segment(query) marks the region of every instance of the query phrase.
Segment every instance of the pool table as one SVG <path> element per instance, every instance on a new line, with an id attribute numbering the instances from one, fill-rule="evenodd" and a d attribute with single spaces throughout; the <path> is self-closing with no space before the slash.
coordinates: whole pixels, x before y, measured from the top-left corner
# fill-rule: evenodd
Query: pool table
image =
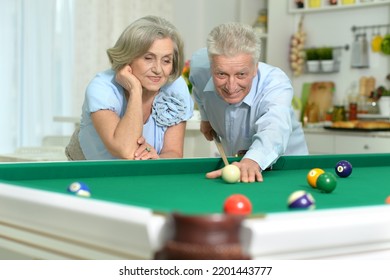
<path id="1" fill-rule="evenodd" d="M 215 215 L 221 214 L 224 201 L 229 195 L 237 193 L 246 195 L 253 203 L 253 213 L 241 223 L 240 240 L 243 250 L 253 259 L 332 259 L 355 258 L 390 258 L 390 205 L 384 202 L 390 194 L 390 154 L 379 154 L 341 155 L 283 156 L 273 165 L 271 170 L 263 172 L 264 182 L 227 184 L 221 179 L 206 179 L 205 173 L 222 167 L 223 161 L 219 158 L 166 159 L 143 161 L 90 161 L 68 162 L 12 163 L 0 164 L 0 258 L 18 259 L 151 259 L 164 245 L 171 231 L 169 219 L 172 212 L 192 216 Z M 331 193 L 323 193 L 307 185 L 306 176 L 310 169 L 317 167 L 333 173 L 336 162 L 343 159 L 353 164 L 353 173 L 347 178 L 337 178 L 337 188 Z M 311 193 L 316 202 L 315 210 L 290 210 L 287 206 L 287 197 L 296 190 L 304 190 Z M 91 197 L 79 197 L 67 191 L 69 184 L 76 181 L 86 182 L 91 191 Z M 239 159 L 229 158 L 230 163 Z"/>

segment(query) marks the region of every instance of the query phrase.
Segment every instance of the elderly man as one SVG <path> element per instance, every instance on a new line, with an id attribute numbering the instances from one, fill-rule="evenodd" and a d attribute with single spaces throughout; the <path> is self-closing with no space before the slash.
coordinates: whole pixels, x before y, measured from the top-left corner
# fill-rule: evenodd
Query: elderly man
<path id="1" fill-rule="evenodd" d="M 207 39 L 207 48 L 201 49 L 194 53 L 191 59 L 190 81 L 193 85 L 193 93 L 201 114 L 201 131 L 208 140 L 213 140 L 213 130 L 220 137 L 227 156 L 243 155 L 241 161 L 232 163 L 240 168 L 241 182 L 263 182 L 262 171 L 268 168 L 282 155 L 303 155 L 308 154 L 307 148 L 301 124 L 297 120 L 291 105 L 293 90 L 290 80 L 284 72 L 277 68 L 259 61 L 261 48 L 259 39 L 251 27 L 240 23 L 225 23 L 214 28 L 210 33 Z M 222 175 L 220 169 L 207 174 L 207 178 L 216 178 Z"/>

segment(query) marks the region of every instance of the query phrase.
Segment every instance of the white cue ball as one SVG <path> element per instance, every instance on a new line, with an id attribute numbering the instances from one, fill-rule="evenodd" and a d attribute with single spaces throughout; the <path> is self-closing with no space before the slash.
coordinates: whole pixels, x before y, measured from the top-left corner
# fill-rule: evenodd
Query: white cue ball
<path id="1" fill-rule="evenodd" d="M 239 181 L 240 179 L 240 169 L 235 165 L 231 164 L 226 166 L 222 169 L 222 178 L 225 182 L 230 183 L 235 183 Z"/>

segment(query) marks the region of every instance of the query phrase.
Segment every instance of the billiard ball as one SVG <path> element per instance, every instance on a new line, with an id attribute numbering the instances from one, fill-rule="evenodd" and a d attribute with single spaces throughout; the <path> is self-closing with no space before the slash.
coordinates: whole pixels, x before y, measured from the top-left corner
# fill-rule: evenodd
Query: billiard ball
<path id="1" fill-rule="evenodd" d="M 288 207 L 291 209 L 311 209 L 315 208 L 315 200 L 314 198 L 311 194 L 307 192 L 302 190 L 300 190 L 293 192 L 288 198 Z"/>
<path id="2" fill-rule="evenodd" d="M 224 213 L 229 214 L 247 215 L 251 213 L 252 211 L 252 204 L 250 200 L 244 195 L 240 194 L 233 194 L 226 199 L 223 207 Z"/>
<path id="3" fill-rule="evenodd" d="M 240 168 L 235 165 L 231 164 L 226 166 L 222 169 L 222 178 L 225 182 L 230 183 L 235 183 L 239 181 L 240 179 Z"/>
<path id="4" fill-rule="evenodd" d="M 386 204 L 390 204 L 390 196 L 388 196 L 385 201 Z"/>
<path id="5" fill-rule="evenodd" d="M 312 168 L 307 175 L 307 181 L 311 187 L 316 188 L 316 183 L 319 176 L 325 172 L 323 169 L 317 168 Z"/>
<path id="6" fill-rule="evenodd" d="M 343 178 L 350 176 L 352 172 L 352 164 L 349 162 L 345 160 L 341 160 L 336 164 L 335 169 L 336 174 L 340 177 L 344 177 Z"/>
<path id="7" fill-rule="evenodd" d="M 317 183 L 317 189 L 318 189 L 323 192 L 327 193 L 331 193 L 336 187 L 337 183 L 337 180 L 333 173 L 327 172 L 324 173 L 318 176 Z"/>
<path id="8" fill-rule="evenodd" d="M 86 183 L 80 182 L 72 182 L 68 187 L 68 192 L 70 192 L 76 195 L 86 197 L 90 197 L 91 193 L 89 188 Z"/>

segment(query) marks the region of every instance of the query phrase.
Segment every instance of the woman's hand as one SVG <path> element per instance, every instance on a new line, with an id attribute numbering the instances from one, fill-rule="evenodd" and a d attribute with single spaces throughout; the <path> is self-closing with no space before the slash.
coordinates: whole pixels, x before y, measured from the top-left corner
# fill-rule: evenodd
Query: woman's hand
<path id="1" fill-rule="evenodd" d="M 132 69 L 130 65 L 126 65 L 116 73 L 116 81 L 125 89 L 130 93 L 133 92 L 138 89 L 142 94 L 142 87 L 141 83 L 137 77 L 132 73 Z"/>
<path id="2" fill-rule="evenodd" d="M 139 146 L 135 152 L 134 156 L 134 160 L 142 160 L 153 159 L 157 159 L 160 157 L 159 156 L 153 146 L 149 145 L 142 136 L 141 138 L 139 138 L 137 142 Z"/>

